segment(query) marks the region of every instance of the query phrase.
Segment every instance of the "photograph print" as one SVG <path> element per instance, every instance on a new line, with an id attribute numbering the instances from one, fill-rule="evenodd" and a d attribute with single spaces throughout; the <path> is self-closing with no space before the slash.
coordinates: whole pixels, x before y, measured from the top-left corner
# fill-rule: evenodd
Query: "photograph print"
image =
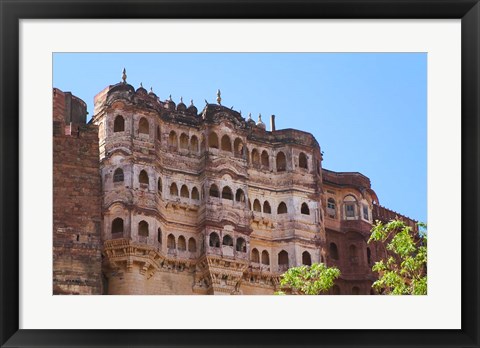
<path id="1" fill-rule="evenodd" d="M 53 53 L 53 295 L 427 295 L 427 53 Z"/>

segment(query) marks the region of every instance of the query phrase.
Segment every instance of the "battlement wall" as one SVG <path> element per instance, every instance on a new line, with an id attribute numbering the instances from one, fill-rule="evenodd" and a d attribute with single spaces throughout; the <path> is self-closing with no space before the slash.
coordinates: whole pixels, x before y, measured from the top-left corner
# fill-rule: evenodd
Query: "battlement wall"
<path id="1" fill-rule="evenodd" d="M 101 270 L 101 186 L 99 166 L 98 126 L 81 124 L 81 119 L 77 116 L 85 114 L 81 109 L 81 104 L 75 100 L 79 98 L 70 98 L 70 104 L 65 102 L 65 93 L 56 89 L 53 100 L 53 120 L 54 124 L 53 149 L 53 281 L 53 294 L 102 294 Z M 65 118 L 67 114 L 73 115 L 74 122 L 65 127 Z M 80 107 L 79 111 L 67 112 L 73 103 Z"/>

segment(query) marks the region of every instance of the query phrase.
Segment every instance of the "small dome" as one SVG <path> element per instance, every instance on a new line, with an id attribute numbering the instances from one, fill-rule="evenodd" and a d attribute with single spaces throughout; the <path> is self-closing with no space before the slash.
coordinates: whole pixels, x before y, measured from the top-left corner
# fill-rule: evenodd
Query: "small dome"
<path id="1" fill-rule="evenodd" d="M 196 116 L 198 113 L 198 109 L 194 106 L 193 101 L 192 99 L 191 102 L 191 103 L 187 109 L 188 113 L 189 113 Z"/>
<path id="2" fill-rule="evenodd" d="M 253 126 L 255 125 L 255 121 L 251 118 L 251 114 L 250 112 L 247 120 L 247 124 L 251 125 L 249 126 Z"/>
<path id="3" fill-rule="evenodd" d="M 147 90 L 144 88 L 143 87 L 142 83 L 140 83 L 140 86 L 136 91 L 137 94 L 147 94 Z"/>
<path id="4" fill-rule="evenodd" d="M 171 95 L 170 95 L 168 100 L 166 100 L 164 104 L 165 108 L 169 109 L 170 110 L 175 110 L 176 106 L 175 102 L 172 99 Z"/>
<path id="5" fill-rule="evenodd" d="M 186 105 L 183 103 L 183 99 L 181 96 L 180 101 L 180 103 L 176 106 L 177 111 L 186 111 L 187 109 Z"/>
<path id="6" fill-rule="evenodd" d="M 157 95 L 153 92 L 153 88 L 151 86 L 150 91 L 148 94 L 150 96 L 156 99 L 157 97 Z"/>
<path id="7" fill-rule="evenodd" d="M 261 114 L 259 114 L 259 116 L 258 121 L 256 125 L 257 125 L 257 127 L 264 129 L 266 129 L 266 127 L 261 118 Z"/>

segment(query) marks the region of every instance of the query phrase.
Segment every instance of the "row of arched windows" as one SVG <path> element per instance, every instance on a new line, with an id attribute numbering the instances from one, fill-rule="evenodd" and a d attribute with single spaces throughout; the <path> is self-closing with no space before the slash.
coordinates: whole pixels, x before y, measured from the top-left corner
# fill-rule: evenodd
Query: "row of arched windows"
<path id="1" fill-rule="evenodd" d="M 199 140 L 197 136 L 193 134 L 190 138 L 186 133 L 182 133 L 178 139 L 177 133 L 172 130 L 169 134 L 168 140 L 168 144 L 171 149 L 189 150 L 192 152 L 197 153 L 199 150 Z M 160 134 L 156 137 L 160 140 Z M 203 144 L 203 139 L 202 142 Z"/>
<path id="2" fill-rule="evenodd" d="M 288 213 L 287 205 L 283 202 L 281 202 L 278 207 L 277 210 L 277 214 L 284 214 Z M 255 198 L 253 205 L 253 211 L 256 212 L 262 212 L 262 206 L 259 200 Z M 270 214 L 271 214 L 271 207 L 269 202 L 268 201 L 264 201 L 263 206 L 263 213 Z M 308 203 L 302 203 L 301 208 L 301 214 L 308 215 L 310 215 L 310 210 L 307 204 Z"/>
<path id="3" fill-rule="evenodd" d="M 243 190 L 239 188 L 236 192 L 234 197 L 233 193 L 232 189 L 228 186 L 223 187 L 220 197 L 220 192 L 218 187 L 215 183 L 210 186 L 209 192 L 209 196 L 212 197 L 220 198 L 230 200 L 234 200 L 235 197 L 235 202 L 245 202 L 245 194 Z"/>
<path id="4" fill-rule="evenodd" d="M 178 196 L 186 198 L 190 198 L 194 200 L 200 200 L 200 193 L 197 187 L 193 187 L 190 192 L 187 185 L 183 184 L 179 190 L 176 183 L 172 183 L 170 187 L 170 196 Z M 118 168 L 114 170 L 113 181 L 115 183 L 124 182 L 124 174 L 122 168 Z M 138 180 L 141 186 L 143 185 L 148 186 L 149 184 L 149 176 L 145 170 L 141 170 L 139 174 Z M 159 193 L 162 193 L 162 180 L 159 176 L 157 183 L 157 189 Z"/>
<path id="5" fill-rule="evenodd" d="M 176 183 L 172 183 L 170 186 L 170 196 L 179 196 L 183 198 L 190 198 L 194 200 L 200 200 L 200 195 L 199 191 L 196 186 L 192 188 L 191 193 L 190 192 L 187 186 L 188 185 L 183 184 L 180 189 L 180 192 Z M 159 178 L 160 183 L 158 184 L 161 185 L 161 179 Z M 161 192 L 161 190 L 158 191 Z"/>
<path id="6" fill-rule="evenodd" d="M 357 200 L 353 195 L 348 195 L 343 199 L 344 215 L 346 219 L 352 219 L 358 216 L 360 212 L 358 210 L 359 208 Z M 337 212 L 336 204 L 334 198 L 328 198 L 327 203 L 327 215 L 331 218 L 336 218 Z M 364 204 L 361 204 L 362 209 L 361 212 L 361 217 L 365 220 L 370 221 L 370 217 L 368 205 Z"/>
<path id="7" fill-rule="evenodd" d="M 269 253 L 265 250 L 260 254 L 257 248 L 253 248 L 251 254 L 251 261 L 255 263 L 260 263 L 264 265 L 270 265 Z M 289 264 L 288 257 L 288 252 L 284 250 L 278 253 L 278 266 L 287 266 L 287 268 Z M 311 257 L 310 253 L 307 251 L 302 252 L 302 264 L 310 266 L 312 264 Z"/>
<path id="8" fill-rule="evenodd" d="M 177 241 L 172 233 L 167 236 L 167 249 L 170 249 L 182 251 L 196 252 L 197 248 L 196 244 L 196 240 L 192 237 L 188 239 L 188 245 L 186 239 L 183 235 L 179 236 Z M 123 236 L 124 228 L 124 220 L 121 218 L 115 218 L 112 222 L 111 228 L 112 238 L 118 238 Z M 147 238 L 150 234 L 148 221 L 143 220 L 138 223 L 138 231 L 137 233 L 139 237 Z M 161 228 L 157 228 L 157 242 L 162 245 L 162 233 Z"/>
<path id="9" fill-rule="evenodd" d="M 220 140 L 218 136 L 215 132 L 211 132 L 208 137 L 208 144 L 209 148 L 220 149 L 227 152 L 232 152 L 237 157 L 243 157 L 246 153 L 246 148 L 243 143 L 242 139 L 238 137 L 232 142 L 229 136 L 225 134 Z M 176 132 L 172 130 L 169 134 L 168 139 L 168 145 L 173 149 L 189 150 L 195 153 L 199 151 L 199 139 L 195 134 L 190 137 L 185 133 L 181 133 L 179 137 Z M 251 161 L 253 165 L 270 171 L 269 154 L 265 149 L 261 153 L 255 147 L 251 153 Z M 280 151 L 276 156 L 276 164 L 277 172 L 286 171 L 286 154 Z M 125 132 L 125 120 L 122 115 L 117 115 L 114 121 L 114 132 Z M 139 134 L 149 134 L 149 124 L 146 118 L 142 117 L 139 121 L 138 126 L 138 130 Z M 299 167 L 308 170 L 308 162 L 306 153 L 300 152 L 299 157 Z M 157 126 L 157 140 L 161 140 L 160 128 Z M 202 139 L 202 149 L 204 147 Z"/>
<path id="10" fill-rule="evenodd" d="M 116 217 L 112 222 L 111 226 L 111 230 L 112 238 L 116 238 L 122 236 L 123 236 L 124 230 L 124 221 L 122 218 Z M 148 237 L 150 233 L 149 228 L 149 223 L 144 220 L 143 220 L 138 223 L 138 231 L 137 233 L 139 237 Z M 161 243 L 161 230 L 162 229 L 158 228 L 157 235 L 157 241 Z"/>
<path id="11" fill-rule="evenodd" d="M 211 232 L 209 236 L 209 246 L 215 248 L 220 248 L 220 245 L 233 247 L 234 245 L 234 241 L 232 237 L 228 234 L 223 235 L 222 243 L 220 243 L 220 239 L 219 235 L 215 232 Z M 241 237 L 236 238 L 235 246 L 235 250 L 241 252 L 247 252 L 247 245 L 245 239 Z"/>
<path id="12" fill-rule="evenodd" d="M 177 241 L 172 233 L 167 236 L 167 249 L 170 250 L 186 251 L 191 252 L 195 252 L 197 251 L 196 240 L 192 237 L 191 236 L 188 240 L 188 245 L 186 239 L 183 235 L 179 236 Z"/>

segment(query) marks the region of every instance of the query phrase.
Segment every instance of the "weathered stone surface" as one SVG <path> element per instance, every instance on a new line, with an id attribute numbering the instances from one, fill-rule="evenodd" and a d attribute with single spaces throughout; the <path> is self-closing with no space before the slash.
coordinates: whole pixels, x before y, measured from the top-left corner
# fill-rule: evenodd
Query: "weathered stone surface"
<path id="1" fill-rule="evenodd" d="M 141 88 L 136 90 L 125 82 L 106 88 L 95 97 L 94 125 L 62 127 L 66 105 L 57 89 L 54 98 L 54 119 L 56 136 L 54 140 L 54 193 L 55 225 L 69 229 L 65 236 L 56 231 L 54 255 L 64 261 L 56 263 L 56 273 L 84 274 L 94 293 L 100 289 L 100 252 L 104 254 L 103 267 L 106 294 L 272 294 L 278 287 L 279 276 L 289 267 L 320 262 L 339 267 L 342 274 L 331 294 L 370 294 L 370 285 L 375 280 L 370 267 L 383 253 L 366 245 L 373 219 L 389 219 L 396 214 L 380 206 L 368 178 L 359 173 L 339 173 L 323 169 L 321 151 L 317 141 L 310 133 L 292 129 L 267 131 L 262 123 L 244 119 L 239 112 L 210 103 L 198 115 L 195 107 L 163 100 Z M 80 292 L 80 284 L 60 285 L 58 292 Z M 67 250 L 74 261 L 68 265 Z M 86 262 L 87 254 L 92 263 Z"/>

